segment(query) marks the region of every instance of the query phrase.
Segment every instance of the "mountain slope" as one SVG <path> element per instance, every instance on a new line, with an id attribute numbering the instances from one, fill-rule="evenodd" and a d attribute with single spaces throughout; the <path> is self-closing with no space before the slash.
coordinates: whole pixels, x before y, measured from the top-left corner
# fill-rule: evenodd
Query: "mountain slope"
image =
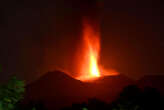
<path id="1" fill-rule="evenodd" d="M 100 78 L 99 79 L 92 82 L 85 83 L 75 79 L 62 72 L 58 71 L 54 71 L 56 72 L 51 72 L 47 73 L 38 80 L 32 83 L 26 87 L 27 91 L 25 100 L 28 101 L 32 100 L 34 101 L 38 101 L 40 100 L 44 102 L 48 108 L 54 108 L 58 109 L 62 107 L 71 105 L 72 103 L 76 103 L 85 101 L 89 98 L 97 98 L 104 101 L 113 101 L 118 94 L 119 96 L 119 94 L 124 87 L 130 84 L 134 84 L 134 81 L 131 80 L 126 77 L 121 75 L 117 76 L 108 76 Z"/>

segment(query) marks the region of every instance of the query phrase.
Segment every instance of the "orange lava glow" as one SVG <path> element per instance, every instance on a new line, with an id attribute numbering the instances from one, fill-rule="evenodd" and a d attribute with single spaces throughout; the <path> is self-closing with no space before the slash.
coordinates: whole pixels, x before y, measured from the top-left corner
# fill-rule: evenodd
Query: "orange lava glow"
<path id="1" fill-rule="evenodd" d="M 86 69 L 85 70 L 81 70 L 83 71 L 87 70 L 86 72 L 90 73 L 88 75 L 88 76 L 93 77 L 100 77 L 100 72 L 98 66 L 98 60 L 100 47 L 99 43 L 100 45 L 99 40 L 99 36 L 98 36 L 95 34 L 94 33 L 92 29 L 89 25 L 86 24 L 86 26 L 84 32 L 84 37 L 86 44 L 86 51 L 85 53 L 87 57 L 86 63 L 83 63 L 86 64 L 88 62 L 89 65 L 87 65 L 84 66 L 86 67 L 82 69 Z M 88 70 L 87 68 L 87 66 L 88 66 Z"/>
<path id="2" fill-rule="evenodd" d="M 76 79 L 83 81 L 91 81 L 96 79 L 102 76 L 104 76 L 104 71 L 106 72 L 110 72 L 105 70 L 104 70 L 101 65 L 98 64 L 100 51 L 100 34 L 99 29 L 95 27 L 96 26 L 86 20 L 84 20 L 83 25 L 82 46 L 79 53 L 81 57 L 78 63 L 80 63 L 80 70 L 79 72 L 80 74 Z M 116 73 L 110 73 L 111 75 Z M 102 71 L 103 73 L 103 74 L 101 73 Z M 101 66 L 101 71 L 100 69 Z"/>
<path id="3" fill-rule="evenodd" d="M 83 58 L 81 63 L 82 63 L 80 70 L 80 73 L 82 73 L 78 79 L 80 80 L 84 80 L 82 81 L 87 80 L 94 79 L 101 76 L 100 71 L 98 66 L 98 62 L 100 49 L 100 45 L 99 32 L 95 32 L 95 31 L 92 26 L 91 24 L 90 24 L 86 21 L 84 21 L 83 26 L 83 54 L 84 58 Z"/>

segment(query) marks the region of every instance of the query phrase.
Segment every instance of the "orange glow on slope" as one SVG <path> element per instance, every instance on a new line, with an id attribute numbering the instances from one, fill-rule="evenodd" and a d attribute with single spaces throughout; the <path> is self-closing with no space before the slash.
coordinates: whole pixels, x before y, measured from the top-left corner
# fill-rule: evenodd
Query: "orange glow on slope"
<path id="1" fill-rule="evenodd" d="M 98 64 L 100 52 L 100 33 L 98 28 L 94 26 L 97 26 L 95 25 L 94 25 L 85 19 L 83 23 L 83 27 L 82 44 L 82 48 L 78 49 L 81 51 L 78 54 L 80 57 L 78 61 L 79 66 L 80 70 L 79 72 L 80 74 L 76 79 L 83 81 L 90 81 L 98 78 L 103 76 L 116 75 L 118 73 L 113 70 L 106 70 L 99 64 Z"/>

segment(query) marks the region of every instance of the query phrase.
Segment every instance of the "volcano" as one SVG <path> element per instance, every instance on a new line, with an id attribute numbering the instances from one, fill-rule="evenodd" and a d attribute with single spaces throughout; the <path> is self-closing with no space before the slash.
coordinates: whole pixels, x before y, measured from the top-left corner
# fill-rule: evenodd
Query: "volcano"
<path id="1" fill-rule="evenodd" d="M 45 105 L 45 106 L 51 110 L 52 109 L 57 109 L 57 110 L 63 107 L 72 105 L 74 103 L 82 103 L 80 102 L 86 101 L 90 98 L 96 98 L 103 101 L 110 102 L 114 100 L 124 87 L 130 84 L 134 84 L 134 81 L 122 75 L 114 76 L 110 76 L 100 77 L 99 79 L 95 80 L 92 82 L 81 82 L 81 81 L 71 77 L 66 74 L 66 73 L 58 71 L 53 71 L 55 72 L 49 72 L 32 83 L 26 86 L 26 90 L 27 90 L 25 98 L 25 101 L 29 102 L 32 101 L 42 101 Z"/>

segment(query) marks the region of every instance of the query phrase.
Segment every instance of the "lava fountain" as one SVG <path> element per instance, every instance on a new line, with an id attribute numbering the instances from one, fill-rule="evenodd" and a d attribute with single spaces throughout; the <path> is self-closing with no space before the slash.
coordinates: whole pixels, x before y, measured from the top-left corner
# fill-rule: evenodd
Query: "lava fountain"
<path id="1" fill-rule="evenodd" d="M 98 25 L 96 25 L 88 20 L 84 18 L 83 23 L 82 41 L 81 47 L 82 46 L 79 50 L 81 51 L 79 53 L 78 51 L 78 56 L 80 56 L 78 61 L 79 65 L 79 72 L 80 74 L 76 79 L 83 81 L 91 81 L 96 79 L 105 75 L 115 75 L 119 74 L 115 71 L 111 70 L 105 70 L 105 69 L 101 67 L 103 66 L 99 64 L 100 48 L 100 33 Z"/>
<path id="2" fill-rule="evenodd" d="M 83 59 L 81 60 L 80 71 L 81 75 L 78 78 L 78 79 L 83 81 L 97 78 L 101 76 L 99 68 L 98 63 L 100 48 L 100 41 L 99 32 L 94 30 L 94 28 L 89 21 L 85 19 L 83 22 L 83 33 L 82 37 L 83 53 L 82 51 Z"/>
<path id="3" fill-rule="evenodd" d="M 98 28 L 92 23 L 88 21 L 90 20 L 84 19 L 83 22 L 83 26 L 82 39 L 80 51 L 78 55 L 80 56 L 78 61 L 79 65 L 79 72 L 80 74 L 76 79 L 83 81 L 88 81 L 96 79 L 102 76 L 99 64 L 98 65 L 100 50 L 100 32 Z"/>

